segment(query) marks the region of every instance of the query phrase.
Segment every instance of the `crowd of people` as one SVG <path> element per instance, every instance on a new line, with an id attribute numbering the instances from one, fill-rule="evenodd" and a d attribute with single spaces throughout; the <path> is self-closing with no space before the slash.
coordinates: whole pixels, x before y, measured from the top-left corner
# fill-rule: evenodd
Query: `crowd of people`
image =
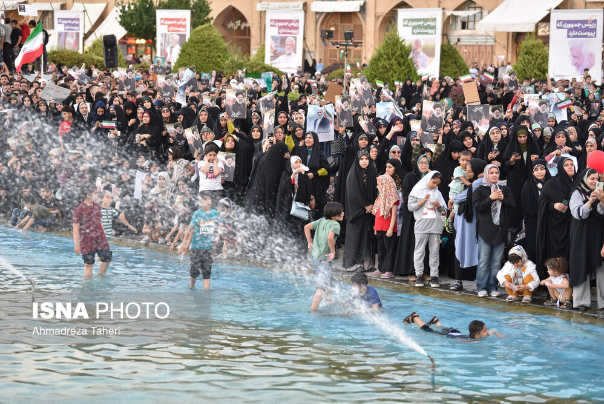
<path id="1" fill-rule="evenodd" d="M 592 287 L 596 288 L 598 310 L 604 308 L 604 193 L 598 172 L 586 165 L 591 152 L 604 149 L 603 114 L 598 87 L 587 74 L 582 80 L 538 80 L 515 77 L 505 69 L 492 83 L 476 71 L 475 81 L 482 104 L 501 105 L 504 114 L 492 117 L 486 135 L 479 135 L 465 105 L 456 105 L 443 112 L 443 126 L 423 145 L 421 129 L 412 129 L 410 122 L 422 116 L 422 100 L 444 101 L 461 82 L 450 77 L 414 82 L 409 78 L 394 88 L 367 86 L 371 98 L 352 111 L 353 121 L 341 126 L 333 115 L 333 140 L 323 141 L 307 124 L 309 106 L 325 104 L 322 98 L 331 83 L 345 84 L 343 78 L 330 81 L 319 71 L 314 78 L 307 74 L 275 76 L 270 83 L 214 73 L 186 90 L 186 104 L 157 90 L 158 77 L 151 68 L 137 70 L 135 90 L 121 92 L 114 74 L 91 66 L 74 77 L 69 67 L 52 61 L 46 70 L 53 75 L 51 80 L 14 75 L 5 66 L 0 78 L 2 97 L 0 104 L 0 212 L 9 217 L 12 226 L 24 229 L 73 229 L 73 222 L 83 226 L 90 207 L 98 203 L 105 242 L 81 252 L 91 273 L 95 251 L 105 250 L 112 236 L 139 233 L 142 243 L 156 243 L 183 252 L 191 246 L 192 224 L 216 232 L 219 241 L 210 246 L 215 255 L 254 255 L 273 260 L 306 257 L 305 226 L 324 218 L 327 203 L 340 203 L 343 214 L 330 252 L 312 259 L 331 263 L 333 253 L 342 257 L 343 270 L 380 278 L 405 277 L 416 286 L 440 287 L 439 276 L 447 275 L 456 280 L 450 289 L 463 290 L 463 282 L 475 281 L 479 296 L 499 296 L 498 287 L 504 287 L 511 300 L 529 301 L 536 288 L 546 287 L 551 298 L 545 304 L 586 310 L 591 307 Z M 539 95 L 562 93 L 573 101 L 563 120 L 550 113 L 540 122 L 524 101 L 526 86 Z M 234 104 L 226 105 L 228 90 L 245 90 L 243 119 L 229 116 Z M 204 198 L 221 214 L 218 227 L 209 229 L 198 209 Z M 393 99 L 401 113 L 387 121 L 376 116 L 375 102 Z M 72 92 L 62 100 L 47 99 L 42 93 L 51 82 Z M 268 93 L 275 120 L 269 134 L 264 122 L 265 106 L 261 100 Z M 111 260 L 109 253 L 98 254 L 105 265 Z"/>

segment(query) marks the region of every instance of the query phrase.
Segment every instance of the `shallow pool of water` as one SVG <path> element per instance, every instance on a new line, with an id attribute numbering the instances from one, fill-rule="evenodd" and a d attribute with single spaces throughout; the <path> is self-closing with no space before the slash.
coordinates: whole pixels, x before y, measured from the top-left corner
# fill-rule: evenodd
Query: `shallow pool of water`
<path id="1" fill-rule="evenodd" d="M 40 401 L 75 402 L 85 397 L 87 402 L 187 402 L 207 399 L 216 402 L 364 402 L 387 401 L 426 402 L 463 402 L 471 400 L 518 402 L 604 401 L 604 328 L 592 319 L 549 311 L 530 313 L 483 300 L 468 300 L 426 295 L 413 291 L 377 286 L 388 322 L 402 329 L 437 361 L 436 390 L 431 391 L 429 359 L 409 348 L 381 328 L 358 317 L 328 317 L 308 312 L 314 289 L 313 282 L 301 272 L 283 267 L 281 272 L 215 263 L 212 276 L 212 291 L 188 290 L 188 257 L 180 261 L 177 256 L 124 247 L 113 247 L 114 257 L 107 278 L 82 281 L 83 263 L 74 253 L 71 239 L 31 233 L 24 234 L 0 227 L 0 254 L 36 283 L 38 301 L 62 295 L 83 295 L 87 290 L 99 294 L 123 294 L 135 300 L 140 294 L 177 297 L 187 309 L 186 315 L 172 320 L 169 341 L 124 346 L 105 342 L 55 345 L 0 341 L 0 402 Z M 445 325 L 457 327 L 465 333 L 470 320 L 479 319 L 506 336 L 502 339 L 491 337 L 472 344 L 425 333 L 415 326 L 402 327 L 402 319 L 412 311 L 417 311 L 425 321 L 437 315 Z M 30 285 L 4 269 L 0 269 L 0 306 L 7 307 L 26 296 Z M 195 333 L 209 324 L 208 337 L 201 343 L 193 343 Z M 195 304 L 201 296 L 209 306 Z M 20 324 L 32 324 L 29 317 Z"/>

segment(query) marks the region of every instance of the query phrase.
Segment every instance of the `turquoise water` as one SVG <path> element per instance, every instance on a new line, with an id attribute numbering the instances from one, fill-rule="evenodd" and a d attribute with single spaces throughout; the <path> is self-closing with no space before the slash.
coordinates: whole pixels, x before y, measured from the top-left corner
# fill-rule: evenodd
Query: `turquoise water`
<path id="1" fill-rule="evenodd" d="M 549 311 L 525 312 L 483 300 L 467 300 L 425 295 L 411 290 L 377 287 L 390 323 L 398 325 L 437 361 L 436 390 L 431 391 L 429 359 L 408 348 L 390 334 L 358 317 L 327 317 L 307 312 L 314 290 L 312 280 L 287 267 L 278 272 L 253 268 L 214 264 L 211 292 L 188 290 L 188 258 L 116 246 L 108 278 L 84 282 L 81 257 L 75 256 L 71 239 L 31 233 L 24 234 L 0 227 L 0 254 L 36 283 L 39 301 L 57 294 L 81 294 L 83 290 L 128 294 L 134 301 L 139 293 L 180 296 L 185 300 L 197 296 L 211 296 L 211 310 L 197 308 L 191 303 L 186 318 L 172 320 L 178 331 L 169 343 L 148 343 L 132 347 L 108 343 L 43 346 L 26 342 L 10 343 L 0 340 L 0 402 L 76 402 L 86 398 L 86 402 L 189 402 L 209 399 L 215 402 L 366 402 L 385 401 L 430 402 L 502 401 L 509 402 L 596 402 L 604 400 L 604 371 L 603 326 L 586 317 Z M 502 339 L 491 337 L 472 344 L 422 332 L 415 326 L 402 327 L 402 318 L 416 310 L 426 322 L 436 314 L 445 325 L 457 327 L 465 333 L 470 320 L 479 319 L 506 336 Z M 15 296 L 26 297 L 30 286 L 5 270 L 0 270 L 0 304 L 7 307 Z M 197 344 L 189 342 L 202 318 L 212 322 L 207 343 Z"/>

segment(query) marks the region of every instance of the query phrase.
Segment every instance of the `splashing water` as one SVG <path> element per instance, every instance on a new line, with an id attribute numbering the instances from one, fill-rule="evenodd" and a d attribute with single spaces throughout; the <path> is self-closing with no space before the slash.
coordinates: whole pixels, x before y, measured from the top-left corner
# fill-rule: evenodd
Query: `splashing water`
<path id="1" fill-rule="evenodd" d="M 0 257 L 0 266 L 7 269 L 30 283 L 32 287 L 32 304 L 35 300 L 35 284 L 32 280 L 28 278 L 5 259 L 2 257 Z"/>

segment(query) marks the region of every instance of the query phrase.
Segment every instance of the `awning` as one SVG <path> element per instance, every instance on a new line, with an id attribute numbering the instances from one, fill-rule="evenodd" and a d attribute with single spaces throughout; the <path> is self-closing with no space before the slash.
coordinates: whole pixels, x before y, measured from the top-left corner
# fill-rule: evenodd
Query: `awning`
<path id="1" fill-rule="evenodd" d="M 563 0 L 506 0 L 492 12 L 480 21 L 476 23 L 476 29 L 481 31 L 518 32 L 531 32 L 535 30 L 535 24 L 545 17 L 549 12 L 560 4 Z"/>
<path id="2" fill-rule="evenodd" d="M 85 48 L 91 46 L 92 42 L 97 38 L 112 34 L 116 36 L 117 40 L 118 40 L 125 36 L 128 32 L 119 24 L 119 11 L 118 7 L 114 7 L 110 13 L 107 17 L 89 37 L 85 40 L 84 45 Z"/>
<path id="3" fill-rule="evenodd" d="M 480 10 L 471 10 L 465 11 L 467 10 L 463 10 L 459 11 L 445 11 L 445 14 L 448 16 L 452 15 L 456 16 L 465 17 L 473 15 L 478 13 L 482 11 Z"/>
<path id="4" fill-rule="evenodd" d="M 87 34 L 97 21 L 103 12 L 107 5 L 106 3 L 78 3 L 74 2 L 71 11 L 86 11 L 84 18 L 84 26 L 86 30 L 85 34 L 86 32 Z"/>
<path id="5" fill-rule="evenodd" d="M 280 3 L 264 2 L 258 3 L 256 7 L 257 11 L 278 10 L 283 11 L 303 11 L 304 7 L 304 1 L 300 2 L 284 2 Z"/>
<path id="6" fill-rule="evenodd" d="M 311 11 L 316 12 L 358 12 L 364 4 L 366 2 L 363 0 L 359 1 L 314 1 L 311 5 Z"/>
<path id="7" fill-rule="evenodd" d="M 17 8 L 17 4 L 26 2 L 28 0 L 18 0 L 16 1 L 1 1 L 0 4 L 0 10 L 10 11 L 12 10 L 16 10 Z"/>
<path id="8" fill-rule="evenodd" d="M 57 2 L 55 3 L 34 3 L 31 5 L 35 5 L 38 11 L 46 11 L 61 10 L 61 6 L 67 3 L 63 2 Z"/>

